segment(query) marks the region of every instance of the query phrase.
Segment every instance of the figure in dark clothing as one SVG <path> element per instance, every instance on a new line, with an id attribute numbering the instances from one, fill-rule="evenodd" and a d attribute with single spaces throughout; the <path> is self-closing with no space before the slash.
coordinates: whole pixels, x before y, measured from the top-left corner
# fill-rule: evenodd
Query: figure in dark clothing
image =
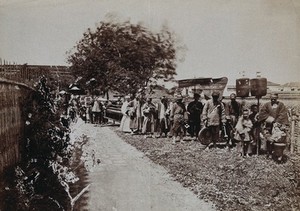
<path id="1" fill-rule="evenodd" d="M 201 119 L 201 115 L 203 108 L 203 104 L 199 101 L 200 97 L 200 95 L 196 93 L 194 95 L 194 101 L 190 102 L 187 107 L 189 123 L 189 132 L 192 138 L 195 137 L 197 137 L 200 130 Z"/>
<path id="2" fill-rule="evenodd" d="M 258 105 L 254 104 L 250 106 L 250 110 L 251 112 L 249 116 L 249 117 L 253 124 L 258 124 L 258 118 L 257 120 L 258 116 Z"/>
<path id="3" fill-rule="evenodd" d="M 240 103 L 236 101 L 236 94 L 232 93 L 230 96 L 230 101 L 227 106 L 228 110 L 228 112 L 232 126 L 235 127 L 236 124 L 238 119 L 241 114 L 241 105 Z"/>
<path id="4" fill-rule="evenodd" d="M 254 104 L 250 106 L 250 110 L 251 112 L 249 116 L 249 118 L 251 121 L 253 125 L 251 132 L 250 132 L 253 139 L 252 146 L 252 153 L 255 154 L 259 152 L 260 150 L 260 141 L 259 137 L 260 129 L 261 124 L 260 123 L 258 120 L 258 105 Z"/>

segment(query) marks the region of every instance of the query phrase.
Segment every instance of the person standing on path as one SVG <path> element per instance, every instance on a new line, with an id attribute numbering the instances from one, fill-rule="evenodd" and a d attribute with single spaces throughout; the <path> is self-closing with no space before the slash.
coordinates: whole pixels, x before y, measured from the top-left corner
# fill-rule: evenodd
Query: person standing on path
<path id="1" fill-rule="evenodd" d="M 164 96 L 163 96 L 157 106 L 158 116 L 158 130 L 157 132 L 159 133 L 158 137 L 162 137 L 162 136 L 164 133 L 166 138 L 170 129 L 170 122 L 169 118 L 170 114 L 169 103 L 168 99 Z"/>
<path id="2" fill-rule="evenodd" d="M 250 118 L 249 117 L 249 111 L 248 109 L 244 109 L 241 118 L 240 116 L 235 127 L 235 139 L 240 142 L 239 143 L 237 149 L 241 156 L 249 156 L 252 152 L 251 145 L 250 145 L 253 140 L 252 134 L 251 133 L 253 126 L 253 124 Z"/>
<path id="3" fill-rule="evenodd" d="M 142 106 L 144 103 L 144 101 L 142 93 L 137 93 L 136 97 L 134 98 L 133 96 L 133 100 L 129 102 L 128 106 L 131 107 L 130 116 L 130 128 L 132 132 L 132 134 L 138 134 L 142 129 L 143 118 L 142 111 Z"/>
<path id="4" fill-rule="evenodd" d="M 259 140 L 260 128 L 261 126 L 259 121 L 258 120 L 258 105 L 256 104 L 254 104 L 250 106 L 250 113 L 249 118 L 251 121 L 253 125 L 251 132 L 251 136 L 253 137 L 252 148 L 252 154 L 258 154 L 260 150 L 261 146 L 260 145 L 260 138 Z"/>
<path id="5" fill-rule="evenodd" d="M 129 127 L 131 131 L 131 134 L 134 134 L 138 132 L 138 123 L 136 111 L 137 101 L 133 95 L 131 95 L 130 100 L 128 103 L 127 108 L 127 113 L 130 118 Z"/>
<path id="6" fill-rule="evenodd" d="M 190 102 L 187 107 L 189 122 L 189 130 L 191 137 L 192 138 L 196 137 L 196 140 L 200 129 L 201 119 L 201 115 L 203 108 L 203 104 L 199 101 L 200 97 L 201 96 L 197 93 L 195 93 L 194 96 L 194 101 Z"/>
<path id="7" fill-rule="evenodd" d="M 186 109 L 184 103 L 182 102 L 183 98 L 181 94 L 176 94 L 175 96 L 176 100 L 174 104 L 172 106 L 170 116 L 170 120 L 173 121 L 172 131 L 173 139 L 173 144 L 174 144 L 179 141 L 182 142 L 183 143 L 184 128 L 185 122 L 187 122 L 188 118 L 187 120 Z M 178 139 L 179 136 L 179 140 Z"/>
<path id="8" fill-rule="evenodd" d="M 96 124 L 101 124 L 101 117 L 102 103 L 97 99 L 99 98 L 95 97 L 92 108 L 92 113 L 93 123 Z"/>
<path id="9" fill-rule="evenodd" d="M 219 136 L 220 128 L 221 124 L 225 125 L 226 121 L 226 119 L 224 105 L 220 102 L 219 97 L 220 96 L 219 92 L 215 91 L 212 94 L 212 99 L 208 100 L 204 106 L 202 115 L 204 124 L 209 129 L 211 134 L 212 134 L 212 142 L 214 147 L 216 147 L 216 144 L 219 140 Z"/>
<path id="10" fill-rule="evenodd" d="M 152 102 L 152 98 L 147 98 L 146 101 L 145 105 L 144 103 L 141 109 L 142 111 L 142 115 L 144 116 L 143 120 L 142 129 L 142 134 L 143 134 L 147 137 L 148 134 L 151 138 L 154 133 L 154 115 L 156 111 L 156 107 Z"/>
<path id="11" fill-rule="evenodd" d="M 131 132 L 129 125 L 130 125 L 130 121 L 129 110 L 128 105 L 130 101 L 130 96 L 128 95 L 126 96 L 125 97 L 123 104 L 122 102 L 121 110 L 122 114 L 123 114 L 120 125 L 120 130 L 124 132 L 128 132 L 127 133 Z"/>
<path id="12" fill-rule="evenodd" d="M 229 119 L 233 127 L 235 127 L 239 118 L 239 116 L 240 116 L 242 112 L 241 108 L 241 104 L 240 103 L 236 101 L 236 95 L 237 94 L 233 93 L 231 94 L 230 95 L 230 102 L 228 102 L 227 106 L 229 115 Z"/>

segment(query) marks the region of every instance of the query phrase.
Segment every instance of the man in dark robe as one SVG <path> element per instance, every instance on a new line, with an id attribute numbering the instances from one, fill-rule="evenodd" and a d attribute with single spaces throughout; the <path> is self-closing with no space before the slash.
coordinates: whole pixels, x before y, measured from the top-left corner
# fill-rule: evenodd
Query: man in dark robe
<path id="1" fill-rule="evenodd" d="M 233 127 L 235 127 L 236 124 L 238 119 L 242 112 L 241 105 L 240 103 L 236 101 L 236 94 L 232 93 L 230 96 L 230 102 L 228 102 L 227 106 L 230 120 Z"/>
<path id="2" fill-rule="evenodd" d="M 200 97 L 200 95 L 196 93 L 194 95 L 194 101 L 190 102 L 187 107 L 189 123 L 189 131 L 192 138 L 195 137 L 197 137 L 200 130 L 200 128 L 201 118 L 200 118 L 203 108 L 203 104 L 199 101 Z"/>

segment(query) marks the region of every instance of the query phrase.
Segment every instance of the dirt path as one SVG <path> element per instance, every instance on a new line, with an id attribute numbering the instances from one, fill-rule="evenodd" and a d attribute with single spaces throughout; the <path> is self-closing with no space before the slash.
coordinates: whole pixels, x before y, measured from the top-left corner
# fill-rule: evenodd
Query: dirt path
<path id="1" fill-rule="evenodd" d="M 207 211 L 215 209 L 212 204 L 200 200 L 190 191 L 184 188 L 177 182 L 172 180 L 164 168 L 153 163 L 140 152 L 133 147 L 121 140 L 113 131 L 106 127 L 94 127 L 94 125 L 78 123 L 76 129 L 78 133 L 86 134 L 89 138 L 89 142 L 85 146 L 83 150 L 86 157 L 86 164 L 89 171 L 89 181 L 91 185 L 89 189 L 87 206 L 84 208 L 87 210 L 99 211 L 103 210 L 107 211 L 112 210 L 130 211 L 151 210 L 163 211 L 201 210 Z M 97 164 L 98 158 L 101 162 Z"/>

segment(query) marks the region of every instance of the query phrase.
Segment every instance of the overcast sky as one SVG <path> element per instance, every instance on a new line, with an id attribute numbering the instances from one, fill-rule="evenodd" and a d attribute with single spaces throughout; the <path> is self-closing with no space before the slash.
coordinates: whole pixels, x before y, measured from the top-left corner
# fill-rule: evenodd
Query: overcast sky
<path id="1" fill-rule="evenodd" d="M 178 64 L 176 79 L 195 77 L 217 77 L 228 76 L 230 84 L 234 84 L 236 78 L 241 77 L 240 72 L 245 71 L 245 76 L 251 78 L 255 77 L 255 73 L 259 71 L 272 82 L 283 83 L 294 81 L 300 81 L 300 0 L 185 0 L 72 0 L 0 0 L 0 57 L 12 62 L 34 64 L 66 65 L 66 51 L 70 50 L 81 38 L 84 31 L 88 28 L 95 28 L 95 24 L 104 19 L 108 13 L 113 13 L 121 20 L 130 20 L 134 23 L 141 22 L 154 31 L 160 28 L 162 24 L 167 24 L 177 35 L 181 41 L 187 48 L 184 61 Z"/>

